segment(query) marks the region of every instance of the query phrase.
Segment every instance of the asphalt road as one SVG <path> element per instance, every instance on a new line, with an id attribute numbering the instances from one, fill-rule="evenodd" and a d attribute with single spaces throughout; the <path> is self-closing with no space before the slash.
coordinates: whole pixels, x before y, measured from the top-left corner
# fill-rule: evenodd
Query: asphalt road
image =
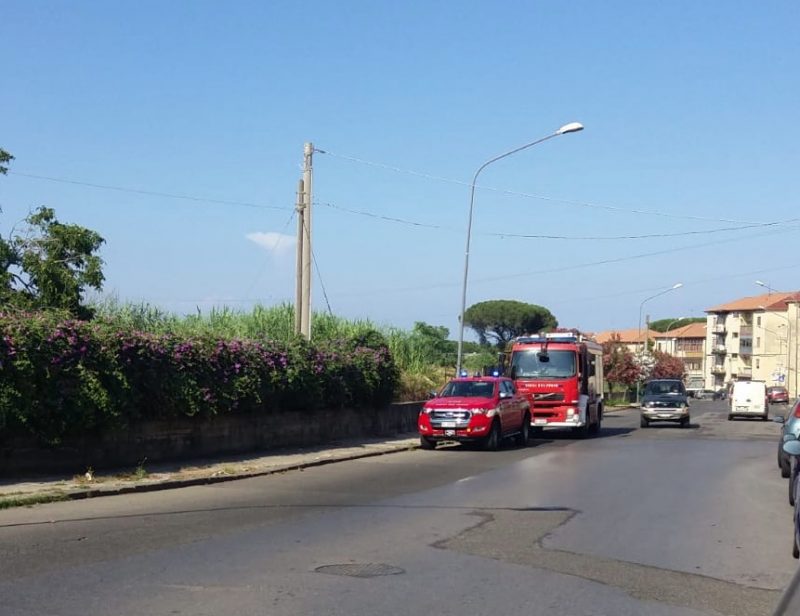
<path id="1" fill-rule="evenodd" d="M 456 446 L 432 451 L 413 451 L 221 484 L 0 511 L 0 615 L 276 615 L 514 614 L 609 615 L 769 614 L 797 566 L 791 555 L 791 511 L 775 459 L 779 425 L 755 421 L 726 421 L 724 402 L 697 401 L 690 430 L 666 425 L 640 430 L 635 411 L 607 418 L 601 437 L 579 442 L 551 432 L 522 450 L 510 444 L 498 452 L 480 452 Z"/>

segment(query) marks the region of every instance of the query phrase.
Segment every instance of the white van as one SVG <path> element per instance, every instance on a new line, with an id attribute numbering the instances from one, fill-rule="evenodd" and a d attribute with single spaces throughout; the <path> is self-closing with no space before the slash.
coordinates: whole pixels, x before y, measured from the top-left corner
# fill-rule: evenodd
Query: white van
<path id="1" fill-rule="evenodd" d="M 764 421 L 768 420 L 768 405 L 766 389 L 766 383 L 763 381 L 735 381 L 733 385 L 730 397 L 730 407 L 728 416 L 728 420 L 732 420 L 735 416 L 748 417 L 759 417 Z"/>

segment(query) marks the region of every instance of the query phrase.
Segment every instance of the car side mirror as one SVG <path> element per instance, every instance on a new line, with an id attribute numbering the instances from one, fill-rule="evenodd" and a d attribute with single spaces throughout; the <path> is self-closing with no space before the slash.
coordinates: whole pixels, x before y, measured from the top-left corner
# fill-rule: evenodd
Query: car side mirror
<path id="1" fill-rule="evenodd" d="M 507 392 L 500 392 L 499 397 L 501 399 L 505 399 L 510 398 L 512 394 L 511 394 Z"/>
<path id="2" fill-rule="evenodd" d="M 428 399 L 435 398 L 438 396 L 438 392 L 434 390 L 432 390 L 428 392 Z"/>
<path id="3" fill-rule="evenodd" d="M 777 415 L 772 417 L 772 421 L 775 423 L 784 424 L 785 422 L 785 418 L 779 415 Z"/>
<path id="4" fill-rule="evenodd" d="M 797 439 L 793 439 L 788 441 L 783 444 L 783 451 L 787 454 L 793 456 L 800 456 L 800 443 Z"/>

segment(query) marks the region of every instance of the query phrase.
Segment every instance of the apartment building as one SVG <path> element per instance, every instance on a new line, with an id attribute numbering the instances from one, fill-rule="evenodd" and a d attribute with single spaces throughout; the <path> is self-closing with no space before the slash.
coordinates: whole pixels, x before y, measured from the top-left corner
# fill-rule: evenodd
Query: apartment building
<path id="1" fill-rule="evenodd" d="M 701 379 L 705 382 L 706 372 L 706 357 L 707 323 L 691 323 L 691 324 L 662 333 L 655 333 L 655 349 L 682 359 L 686 368 L 686 382 Z"/>
<path id="2" fill-rule="evenodd" d="M 769 385 L 782 385 L 787 387 L 791 396 L 797 396 L 798 344 L 798 303 L 800 299 L 800 292 L 772 292 L 767 294 L 743 298 L 707 309 L 705 368 L 706 388 L 719 389 L 736 380 L 763 380 Z"/>

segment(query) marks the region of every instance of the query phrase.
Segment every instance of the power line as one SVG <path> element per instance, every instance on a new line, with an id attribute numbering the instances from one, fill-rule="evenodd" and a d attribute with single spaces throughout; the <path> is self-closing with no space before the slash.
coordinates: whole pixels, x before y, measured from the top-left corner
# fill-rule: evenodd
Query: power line
<path id="1" fill-rule="evenodd" d="M 476 284 L 516 278 L 521 278 L 536 275 L 555 273 L 635 260 L 656 256 L 733 242 L 742 240 L 740 238 L 729 238 L 698 244 L 694 244 L 637 254 L 553 268 L 529 271 L 503 275 L 495 274 L 490 277 L 471 280 L 471 284 Z M 413 287 L 373 289 L 367 292 L 343 295 L 352 297 L 378 293 L 387 293 L 406 292 L 458 287 L 460 283 L 439 283 Z M 754 234 L 750 238 L 774 235 L 795 231 L 800 227 L 795 227 Z"/>
<path id="2" fill-rule="evenodd" d="M 196 202 L 202 202 L 218 204 L 262 209 L 283 210 L 293 210 L 293 208 L 280 206 L 241 201 L 225 200 L 182 194 L 169 193 L 140 189 L 79 181 L 69 179 L 24 173 L 13 171 L 8 171 L 9 175 L 15 175 L 23 177 L 60 183 L 75 185 L 120 192 L 185 200 Z"/>
<path id="3" fill-rule="evenodd" d="M 283 227 L 276 242 L 268 251 L 268 257 L 265 258 L 255 277 L 248 288 L 247 295 L 251 293 L 256 284 L 263 274 L 270 257 L 274 256 L 285 236 L 285 232 L 289 226 L 294 217 L 296 212 L 293 210 Z"/>
<path id="4" fill-rule="evenodd" d="M 705 230 L 697 230 L 669 233 L 656 233 L 636 235 L 590 236 L 577 236 L 542 234 L 524 234 L 501 232 L 478 232 L 474 234 L 491 237 L 529 239 L 595 241 L 610 241 L 667 238 L 720 233 L 776 226 L 793 223 L 800 222 L 800 218 L 794 218 L 781 221 L 776 221 L 765 223 L 758 223 Z M 361 209 L 348 208 L 328 202 L 314 202 L 319 205 L 352 214 L 420 228 L 461 232 L 462 229 L 387 216 Z"/>
<path id="5" fill-rule="evenodd" d="M 606 210 L 621 213 L 644 215 L 687 220 L 748 224 L 759 224 L 758 221 L 752 221 L 673 214 L 661 211 L 631 208 L 559 198 L 485 186 L 475 185 L 479 189 L 496 192 L 512 196 L 517 196 L 585 208 Z M 319 149 L 314 150 L 320 153 L 332 157 L 364 165 L 436 181 L 468 187 L 472 186 L 469 182 L 398 167 L 383 163 L 372 161 Z"/>

